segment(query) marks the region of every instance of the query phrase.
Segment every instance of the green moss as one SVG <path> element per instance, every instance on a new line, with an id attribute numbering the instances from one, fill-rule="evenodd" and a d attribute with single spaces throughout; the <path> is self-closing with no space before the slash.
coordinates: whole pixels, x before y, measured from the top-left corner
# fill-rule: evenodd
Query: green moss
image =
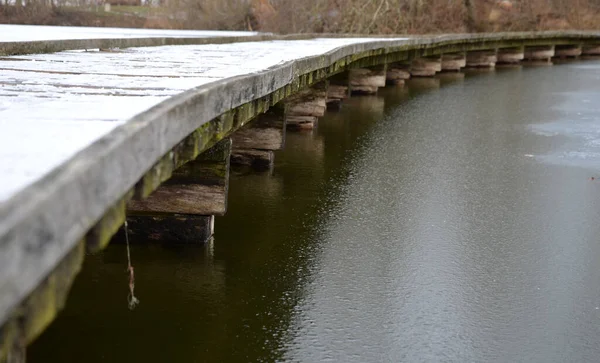
<path id="1" fill-rule="evenodd" d="M 90 252 L 95 252 L 103 249 L 107 246 L 111 239 L 125 221 L 126 217 L 126 204 L 133 196 L 133 190 L 131 190 L 112 207 L 108 210 L 100 220 L 88 232 L 85 238 L 87 249 Z"/>
<path id="2" fill-rule="evenodd" d="M 172 173 L 176 166 L 175 163 L 175 152 L 170 151 L 162 157 L 142 178 L 135 186 L 134 198 L 139 199 L 144 199 L 149 195 L 163 182 L 171 177 Z"/>
<path id="3" fill-rule="evenodd" d="M 12 317 L 0 328 L 0 363 L 8 363 L 6 359 L 7 359 L 9 354 L 20 345 L 19 340 L 21 339 L 22 333 L 19 325 L 16 318 Z"/>
<path id="4" fill-rule="evenodd" d="M 64 305 L 72 283 L 79 272 L 84 258 L 85 244 L 82 240 L 68 253 L 54 270 L 36 288 L 20 305 L 11 319 L 2 328 L 0 347 L 0 358 L 7 355 L 9 350 L 13 347 L 17 339 L 23 339 L 28 344 L 40 335 L 53 320 Z"/>

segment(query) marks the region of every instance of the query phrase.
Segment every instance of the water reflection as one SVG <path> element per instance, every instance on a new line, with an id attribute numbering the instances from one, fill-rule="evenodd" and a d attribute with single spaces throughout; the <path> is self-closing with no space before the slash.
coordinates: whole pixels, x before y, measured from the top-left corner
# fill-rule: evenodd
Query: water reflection
<path id="1" fill-rule="evenodd" d="M 524 149 L 550 153 L 568 145 L 563 138 L 550 141 L 529 131 L 542 120 L 554 120 L 571 133 L 579 128 L 563 115 L 570 108 L 578 109 L 581 98 L 555 94 L 552 84 L 570 83 L 565 89 L 595 87 L 594 72 L 578 76 L 576 67 L 566 66 L 551 71 L 533 67 L 519 72 L 488 72 L 459 87 L 446 88 L 410 99 L 384 120 L 365 142 L 365 152 L 352 162 L 352 176 L 340 197 L 342 203 L 323 223 L 323 248 L 315 262 L 310 283 L 296 313 L 286 357 L 290 361 L 558 361 L 593 361 L 600 351 L 594 343 L 599 336 L 600 271 L 595 266 L 600 254 L 596 236 L 600 233 L 600 191 L 587 175 L 600 169 L 600 157 L 593 156 L 594 164 L 575 169 L 567 163 L 549 165 L 524 156 Z M 600 100 L 600 94 L 588 94 L 582 99 Z M 595 133 L 596 128 L 583 126 L 585 132 Z M 586 143 L 576 139 L 577 146 Z"/>

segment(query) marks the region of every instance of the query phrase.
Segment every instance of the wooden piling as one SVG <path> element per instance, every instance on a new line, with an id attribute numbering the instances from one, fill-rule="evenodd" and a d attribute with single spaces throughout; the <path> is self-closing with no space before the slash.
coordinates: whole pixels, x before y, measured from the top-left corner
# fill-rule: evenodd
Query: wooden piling
<path id="1" fill-rule="evenodd" d="M 327 106 L 327 97 L 328 81 L 323 81 L 299 92 L 285 101 L 285 122 L 287 129 L 296 130 L 311 130 L 316 126 L 318 118 L 324 116 Z"/>
<path id="2" fill-rule="evenodd" d="M 437 72 L 441 72 L 442 68 L 442 61 L 441 56 L 437 56 L 433 57 L 426 57 L 413 59 L 410 70 L 411 76 L 416 77 L 433 77 Z"/>
<path id="3" fill-rule="evenodd" d="M 497 60 L 497 53 L 495 49 L 491 50 L 475 51 L 467 52 L 466 61 L 466 66 L 472 68 L 490 68 L 495 67 Z"/>
<path id="4" fill-rule="evenodd" d="M 329 83 L 328 88 L 326 104 L 328 109 L 340 109 L 342 101 L 350 96 L 349 89 L 349 72 L 345 71 L 334 75 L 328 79 Z"/>
<path id="5" fill-rule="evenodd" d="M 406 80 L 410 78 L 411 74 L 410 73 L 410 65 L 402 63 L 395 63 L 388 65 L 386 76 L 386 84 L 390 85 L 403 86 Z"/>
<path id="6" fill-rule="evenodd" d="M 229 164 L 232 144 L 231 139 L 224 139 L 192 161 L 175 170 L 171 178 L 165 182 L 146 198 L 141 200 L 130 200 L 127 206 L 127 219 L 133 240 L 157 240 L 163 237 L 179 243 L 185 237 L 197 242 L 205 242 L 212 234 L 212 229 L 207 227 L 207 221 L 212 220 L 214 215 L 224 215 L 227 208 L 227 196 L 229 177 Z M 174 228 L 168 228 L 170 221 L 181 229 L 173 238 L 167 238 Z"/>
<path id="7" fill-rule="evenodd" d="M 517 64 L 521 62 L 524 58 L 524 47 L 515 47 L 511 48 L 502 48 L 498 49 L 497 56 L 497 64 Z"/>
<path id="8" fill-rule="evenodd" d="M 285 107 L 281 106 L 277 107 L 273 107 L 231 135 L 233 147 L 231 157 L 231 164 L 247 166 L 260 170 L 268 170 L 273 166 L 274 156 L 273 151 L 282 149 L 284 145 L 285 141 L 286 122 L 285 121 Z"/>
<path id="9" fill-rule="evenodd" d="M 349 70 L 349 85 L 351 94 L 376 94 L 379 87 L 385 87 L 386 83 L 386 75 L 387 73 L 385 64 L 380 66 L 378 66 L 367 68 L 357 68 Z"/>
<path id="10" fill-rule="evenodd" d="M 593 44 L 591 45 L 586 45 L 582 47 L 582 55 L 591 56 L 600 56 L 600 44 Z"/>
<path id="11" fill-rule="evenodd" d="M 524 59 L 527 61 L 543 61 L 550 62 L 552 57 L 555 55 L 555 47 L 552 45 L 548 45 L 546 46 L 526 46 L 525 49 Z"/>
<path id="12" fill-rule="evenodd" d="M 580 45 L 559 45 L 555 46 L 555 52 L 554 57 L 559 58 L 575 58 L 581 56 L 583 52 L 582 46 Z"/>
<path id="13" fill-rule="evenodd" d="M 455 53 L 451 54 L 443 54 L 441 62 L 441 71 L 453 71 L 458 72 L 462 68 L 466 67 L 466 57 L 465 53 Z"/>

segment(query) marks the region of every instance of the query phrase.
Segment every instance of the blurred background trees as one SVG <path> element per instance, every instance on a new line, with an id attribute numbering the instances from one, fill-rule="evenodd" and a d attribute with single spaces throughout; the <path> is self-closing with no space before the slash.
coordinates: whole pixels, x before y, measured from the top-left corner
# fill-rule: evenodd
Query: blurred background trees
<path id="1" fill-rule="evenodd" d="M 600 29 L 600 0 L 0 0 L 0 23 L 14 23 L 171 28 L 240 30 L 252 30 L 282 33 L 311 33 L 315 32 L 367 34 L 413 34 L 482 31 L 510 31 L 564 29 Z"/>

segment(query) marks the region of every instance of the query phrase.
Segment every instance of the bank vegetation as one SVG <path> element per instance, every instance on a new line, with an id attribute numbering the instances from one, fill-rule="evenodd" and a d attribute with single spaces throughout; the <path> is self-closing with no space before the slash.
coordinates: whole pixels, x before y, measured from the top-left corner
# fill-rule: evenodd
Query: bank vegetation
<path id="1" fill-rule="evenodd" d="M 600 0 L 0 0 L 0 23 L 15 23 L 61 25 L 115 26 L 130 27 L 198 29 L 249 30 L 283 33 L 322 33 L 385 34 L 413 34 L 467 32 L 522 31 L 568 29 L 600 29 Z"/>

